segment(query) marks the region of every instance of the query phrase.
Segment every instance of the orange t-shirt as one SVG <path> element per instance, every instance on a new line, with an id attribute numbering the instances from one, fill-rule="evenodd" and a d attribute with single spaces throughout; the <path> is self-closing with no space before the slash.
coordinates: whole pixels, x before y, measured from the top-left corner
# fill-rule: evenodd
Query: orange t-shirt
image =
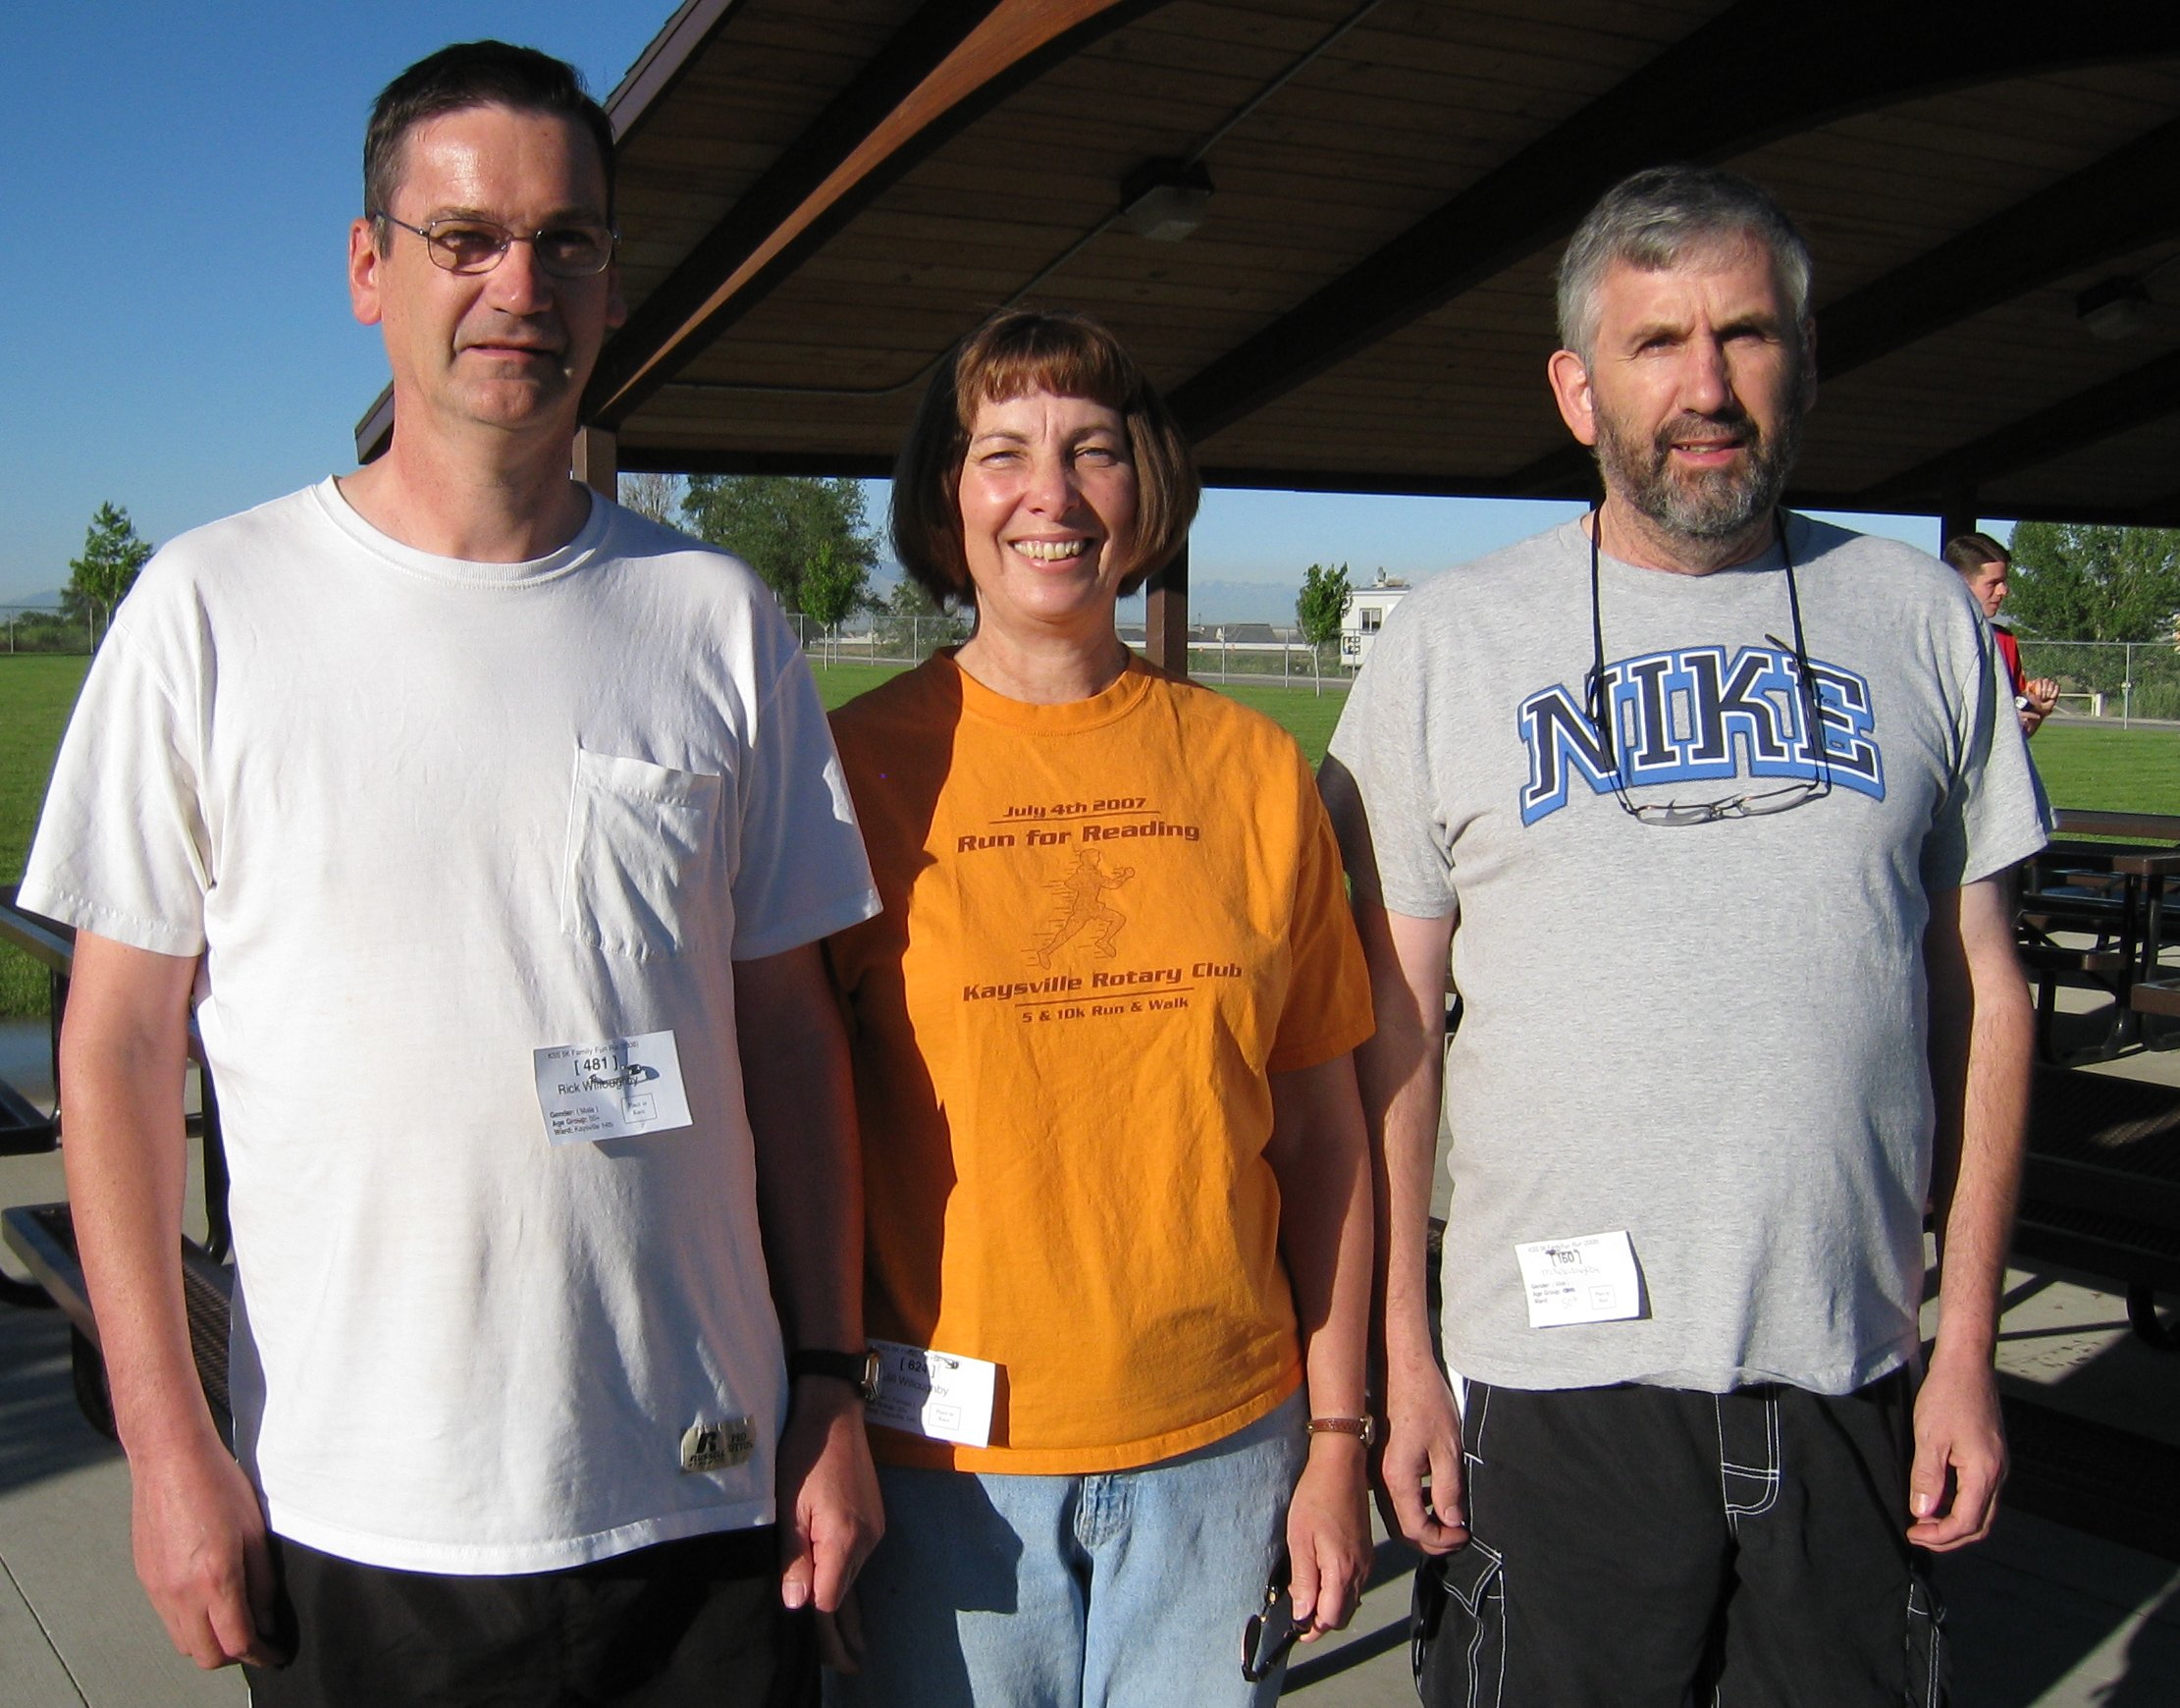
<path id="1" fill-rule="evenodd" d="M 1144 1465 L 1222 1438 L 1275 1408 L 1300 1383 L 1301 1360 L 1290 1286 L 1278 1250 L 1279 1188 L 1263 1152 L 1273 1122 L 1267 1074 L 1314 1066 L 1350 1050 L 1371 1032 L 1367 978 L 1347 907 L 1337 849 L 1304 761 L 1292 739 L 1261 715 L 1136 662 L 1112 687 L 1088 701 L 1038 707 L 997 696 L 942 656 L 843 707 L 832 722 L 885 911 L 827 943 L 848 1005 L 865 1167 L 868 1330 L 876 1337 L 993 1361 L 1001 1368 L 989 1448 L 959 1447 L 875 1427 L 874 1449 L 893 1463 L 1028 1473 L 1081 1473 Z"/>

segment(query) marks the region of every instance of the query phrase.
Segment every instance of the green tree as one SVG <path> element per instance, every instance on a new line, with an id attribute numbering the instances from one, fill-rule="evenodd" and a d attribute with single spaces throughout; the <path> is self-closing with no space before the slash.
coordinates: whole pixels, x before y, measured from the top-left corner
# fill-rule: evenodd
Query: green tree
<path id="1" fill-rule="evenodd" d="M 1342 620 L 1354 597 L 1346 562 L 1335 568 L 1314 562 L 1308 566 L 1295 606 L 1303 638 L 1312 646 L 1313 675 L 1319 695 L 1322 690 L 1321 645 L 1339 637 Z"/>
<path id="2" fill-rule="evenodd" d="M 699 536 L 740 556 L 772 588 L 786 609 L 818 615 L 809 603 L 806 582 L 814 566 L 825 563 L 824 575 L 835 584 L 854 565 L 865 577 L 877 563 L 877 551 L 868 527 L 861 484 L 853 479 L 771 476 L 697 476 L 691 477 L 681 507 L 686 524 Z"/>
<path id="3" fill-rule="evenodd" d="M 683 478 L 676 474 L 653 472 L 620 473 L 617 479 L 617 500 L 623 507 L 665 525 L 676 526 L 683 496 Z"/>
<path id="4" fill-rule="evenodd" d="M 2023 522 L 2016 527 L 2011 542 L 2014 562 L 2005 613 L 2025 635 L 2045 640 L 2164 642 L 2173 636 L 2175 613 L 2180 613 L 2180 529 L 2128 527 L 2100 524 Z"/>
<path id="5" fill-rule="evenodd" d="M 967 639 L 972 628 L 968 615 L 958 611 L 942 610 L 921 583 L 905 573 L 882 604 L 880 628 L 888 651 L 896 655 L 922 656 L 941 646 L 955 644 Z"/>
<path id="6" fill-rule="evenodd" d="M 90 622 L 96 627 L 110 621 L 113 610 L 133 586 L 138 573 L 156 548 L 138 536 L 126 508 L 109 503 L 100 504 L 87 529 L 82 556 L 70 561 L 71 576 L 62 593 L 63 613 L 73 622 Z"/>
<path id="7" fill-rule="evenodd" d="M 870 561 L 836 539 L 821 539 L 814 548 L 814 556 L 804 568 L 801 585 L 801 611 L 818 621 L 826 636 L 835 634 L 840 623 L 858 611 L 881 609 L 869 588 Z"/>

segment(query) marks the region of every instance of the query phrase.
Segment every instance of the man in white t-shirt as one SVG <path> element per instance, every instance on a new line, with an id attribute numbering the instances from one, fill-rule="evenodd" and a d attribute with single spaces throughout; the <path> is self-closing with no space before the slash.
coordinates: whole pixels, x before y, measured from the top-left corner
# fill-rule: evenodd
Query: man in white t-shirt
<path id="1" fill-rule="evenodd" d="M 812 1688 L 811 1608 L 831 1611 L 880 1527 L 862 1423 L 861 1195 L 840 1028 L 815 944 L 878 905 L 811 677 L 770 596 L 742 564 L 599 499 L 568 476 L 578 401 L 604 337 L 623 316 L 612 251 L 610 125 L 568 66 L 490 41 L 444 49 L 395 80 L 374 108 L 348 271 L 355 315 L 385 334 L 397 423 L 389 454 L 356 472 L 181 537 L 149 564 L 97 659 L 62 752 L 22 898 L 80 931 L 62 1062 L 71 1201 L 133 1484 L 136 1567 L 179 1650 L 206 1668 L 244 1662 L 258 1703 L 786 1702 Z M 233 1455 L 208 1414 L 191 1362 L 176 1258 L 184 1155 L 179 1091 L 191 1016 L 221 1093 L 237 1255 Z"/>

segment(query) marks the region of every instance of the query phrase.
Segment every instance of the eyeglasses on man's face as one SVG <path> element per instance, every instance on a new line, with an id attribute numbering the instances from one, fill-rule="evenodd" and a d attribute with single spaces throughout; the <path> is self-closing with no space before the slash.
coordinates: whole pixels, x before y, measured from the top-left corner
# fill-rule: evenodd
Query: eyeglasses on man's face
<path id="1" fill-rule="evenodd" d="M 367 217 L 383 221 L 423 239 L 429 258 L 442 270 L 470 277 L 492 271 L 513 242 L 529 242 L 542 270 L 556 278 L 576 279 L 597 276 L 611 263 L 617 246 L 618 235 L 606 225 L 578 222 L 522 235 L 493 221 L 466 216 L 442 217 L 415 227 L 380 209 L 367 211 Z"/>

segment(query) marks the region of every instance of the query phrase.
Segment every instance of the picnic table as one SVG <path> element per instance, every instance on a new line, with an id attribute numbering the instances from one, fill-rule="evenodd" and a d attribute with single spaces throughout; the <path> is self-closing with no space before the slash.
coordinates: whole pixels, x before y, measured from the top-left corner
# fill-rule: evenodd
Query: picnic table
<path id="1" fill-rule="evenodd" d="M 2144 1040 L 2145 1016 L 2180 1016 L 2180 977 L 2167 975 L 2159 961 L 2168 933 L 2168 899 L 2180 871 L 2180 817 L 2065 810 L 2057 814 L 2060 835 L 2026 866 L 2016 924 L 2024 968 L 2036 979 L 2038 1050 L 2048 1062 L 2079 1063 L 2108 1059 Z M 2062 1051 L 2054 1041 L 2057 988 L 2062 983 L 2100 991 L 2110 998 L 2100 1033 L 2086 1043 Z M 2158 840 L 2121 841 L 2086 838 L 2148 835 Z"/>
<path id="2" fill-rule="evenodd" d="M 2016 1257 L 2055 1262 L 2121 1285 L 2126 1297 L 2129 1320 L 2140 1339 L 2164 1351 L 2180 1350 L 2180 1340 L 2159 1316 L 2156 1298 L 2180 1296 L 2180 1089 L 2109 1075 L 2044 1065 L 2033 1078 L 2026 1163 L 2011 1250 Z"/>
<path id="3" fill-rule="evenodd" d="M 29 1286 L 0 1274 L 0 1302 L 24 1306 L 56 1306 L 71 1319 L 73 1374 L 77 1397 L 87 1418 L 109 1436 L 114 1433 L 95 1318 L 90 1306 L 67 1202 L 13 1205 L 0 1211 L 0 1236 L 29 1269 Z M 212 1081 L 192 1023 L 188 1045 L 199 1072 L 199 1112 L 187 1125 L 202 1141 L 207 1244 L 182 1238 L 185 1307 L 197 1366 L 215 1421 L 225 1430 L 229 1419 L 227 1374 L 233 1273 L 225 1261 L 231 1242 L 225 1161 Z M 50 1040 L 55 1087 L 59 1085 L 60 1038 L 75 951 L 74 929 L 22 908 L 15 885 L 0 886 L 0 939 L 21 948 L 47 968 L 51 982 Z M 60 1140 L 60 1111 L 48 1118 L 0 1081 L 0 1151 L 18 1154 L 56 1148 Z M 4 1119 L 17 1103 L 36 1120 L 35 1128 Z"/>
<path id="4" fill-rule="evenodd" d="M 72 928 L 23 910 L 17 902 L 18 885 L 0 886 L 0 939 L 22 950 L 47 969 L 50 990 L 50 1062 L 53 1085 L 59 1082 L 60 1024 L 74 952 Z M 0 1079 L 0 1154 L 26 1154 L 52 1149 L 57 1142 L 57 1121 L 35 1108 L 14 1087 Z"/>

